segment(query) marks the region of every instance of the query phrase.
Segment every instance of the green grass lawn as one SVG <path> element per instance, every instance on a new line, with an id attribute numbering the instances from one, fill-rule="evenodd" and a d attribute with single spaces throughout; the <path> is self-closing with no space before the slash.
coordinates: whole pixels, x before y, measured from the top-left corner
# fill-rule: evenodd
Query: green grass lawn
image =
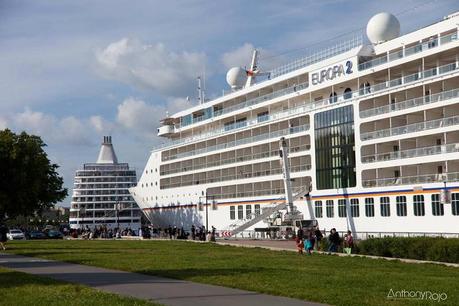
<path id="1" fill-rule="evenodd" d="M 123 270 L 238 288 L 336 305 L 459 305 L 459 268 L 428 264 L 409 264 L 396 261 L 379 260 L 355 257 L 342 257 L 326 255 L 301 256 L 292 252 L 280 252 L 257 248 L 247 248 L 177 241 L 20 241 L 9 243 L 10 252 L 26 255 Z M 444 302 L 431 302 L 423 300 L 387 299 L 390 288 L 394 291 L 406 290 L 444 292 L 449 296 Z"/>
<path id="2" fill-rule="evenodd" d="M 0 305 L 29 306 L 52 306 L 56 305 L 69 306 L 83 305 L 86 306 L 92 305 L 107 306 L 123 305 L 136 306 L 159 305 L 138 299 L 123 297 L 114 294 L 106 293 L 85 286 L 56 281 L 45 277 L 40 277 L 18 272 L 0 267 Z"/>

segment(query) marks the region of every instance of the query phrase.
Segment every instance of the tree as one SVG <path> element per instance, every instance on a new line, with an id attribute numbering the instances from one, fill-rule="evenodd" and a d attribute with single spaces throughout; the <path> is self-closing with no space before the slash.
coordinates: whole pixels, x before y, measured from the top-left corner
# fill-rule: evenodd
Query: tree
<path id="1" fill-rule="evenodd" d="M 49 208 L 66 197 L 68 193 L 66 188 L 63 188 L 63 178 L 57 173 L 58 165 L 50 162 L 46 153 L 43 149 L 46 145 L 39 136 L 29 135 L 23 131 L 21 134 L 16 134 L 8 129 L 0 131 L 0 221 L 6 217 L 11 218 L 21 215 L 27 216 L 44 209 Z"/>

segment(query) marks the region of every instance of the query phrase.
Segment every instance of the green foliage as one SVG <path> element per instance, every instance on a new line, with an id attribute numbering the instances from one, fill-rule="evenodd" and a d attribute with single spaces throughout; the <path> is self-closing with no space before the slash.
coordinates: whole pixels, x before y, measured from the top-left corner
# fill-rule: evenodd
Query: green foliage
<path id="1" fill-rule="evenodd" d="M 387 237 L 385 238 L 372 238 L 358 242 L 358 253 L 363 254 L 399 258 L 406 258 L 422 260 L 440 261 L 445 262 L 459 263 L 459 239 L 449 238 L 423 237 L 413 237 L 409 238 L 401 237 Z"/>
<path id="2" fill-rule="evenodd" d="M 46 145 L 39 136 L 29 135 L 23 131 L 21 134 L 16 134 L 7 129 L 0 132 L 0 221 L 7 216 L 13 218 L 19 215 L 29 215 L 37 211 L 50 207 L 67 196 L 67 189 L 63 188 L 63 179 L 57 173 L 58 165 L 50 163 L 46 153 L 43 149 Z"/>

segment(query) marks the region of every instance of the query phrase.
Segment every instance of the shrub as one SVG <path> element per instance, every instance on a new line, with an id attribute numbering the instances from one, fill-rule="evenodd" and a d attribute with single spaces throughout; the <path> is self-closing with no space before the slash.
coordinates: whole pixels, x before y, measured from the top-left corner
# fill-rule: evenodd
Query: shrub
<path id="1" fill-rule="evenodd" d="M 362 254 L 398 258 L 405 258 L 423 260 L 441 261 L 446 262 L 459 263 L 459 239 L 451 238 L 425 237 L 413 237 L 409 238 L 403 237 L 388 237 L 384 238 L 375 238 L 359 241 L 355 250 L 358 253 Z"/>

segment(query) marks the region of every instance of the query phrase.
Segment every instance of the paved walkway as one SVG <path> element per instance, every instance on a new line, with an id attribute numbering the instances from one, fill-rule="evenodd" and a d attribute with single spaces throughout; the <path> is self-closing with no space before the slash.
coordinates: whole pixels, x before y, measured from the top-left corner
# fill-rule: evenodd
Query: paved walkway
<path id="1" fill-rule="evenodd" d="M 274 306 L 303 306 L 324 305 L 288 298 L 268 295 L 247 291 L 166 278 L 94 267 L 10 254 L 0 253 L 0 265 L 10 269 L 35 275 L 48 277 L 58 280 L 86 285 L 107 292 L 149 300 L 171 306 L 189 306 L 193 305 L 208 306 L 251 306 L 255 305 Z"/>
<path id="2" fill-rule="evenodd" d="M 294 241 L 284 240 L 255 240 L 243 239 L 239 240 L 235 239 L 233 240 L 218 240 L 218 244 L 224 245 L 228 245 L 253 248 L 258 247 L 264 248 L 276 251 L 297 251 Z M 407 263 L 424 264 L 426 263 L 431 264 L 435 264 L 442 265 L 459 268 L 459 264 L 453 263 L 432 261 L 409 259 L 403 258 L 385 257 L 368 255 L 358 254 L 354 254 L 334 253 L 334 255 L 343 256 L 348 256 L 363 257 L 375 259 L 383 259 L 390 260 L 399 261 Z M 317 252 L 323 254 L 328 252 Z"/>

